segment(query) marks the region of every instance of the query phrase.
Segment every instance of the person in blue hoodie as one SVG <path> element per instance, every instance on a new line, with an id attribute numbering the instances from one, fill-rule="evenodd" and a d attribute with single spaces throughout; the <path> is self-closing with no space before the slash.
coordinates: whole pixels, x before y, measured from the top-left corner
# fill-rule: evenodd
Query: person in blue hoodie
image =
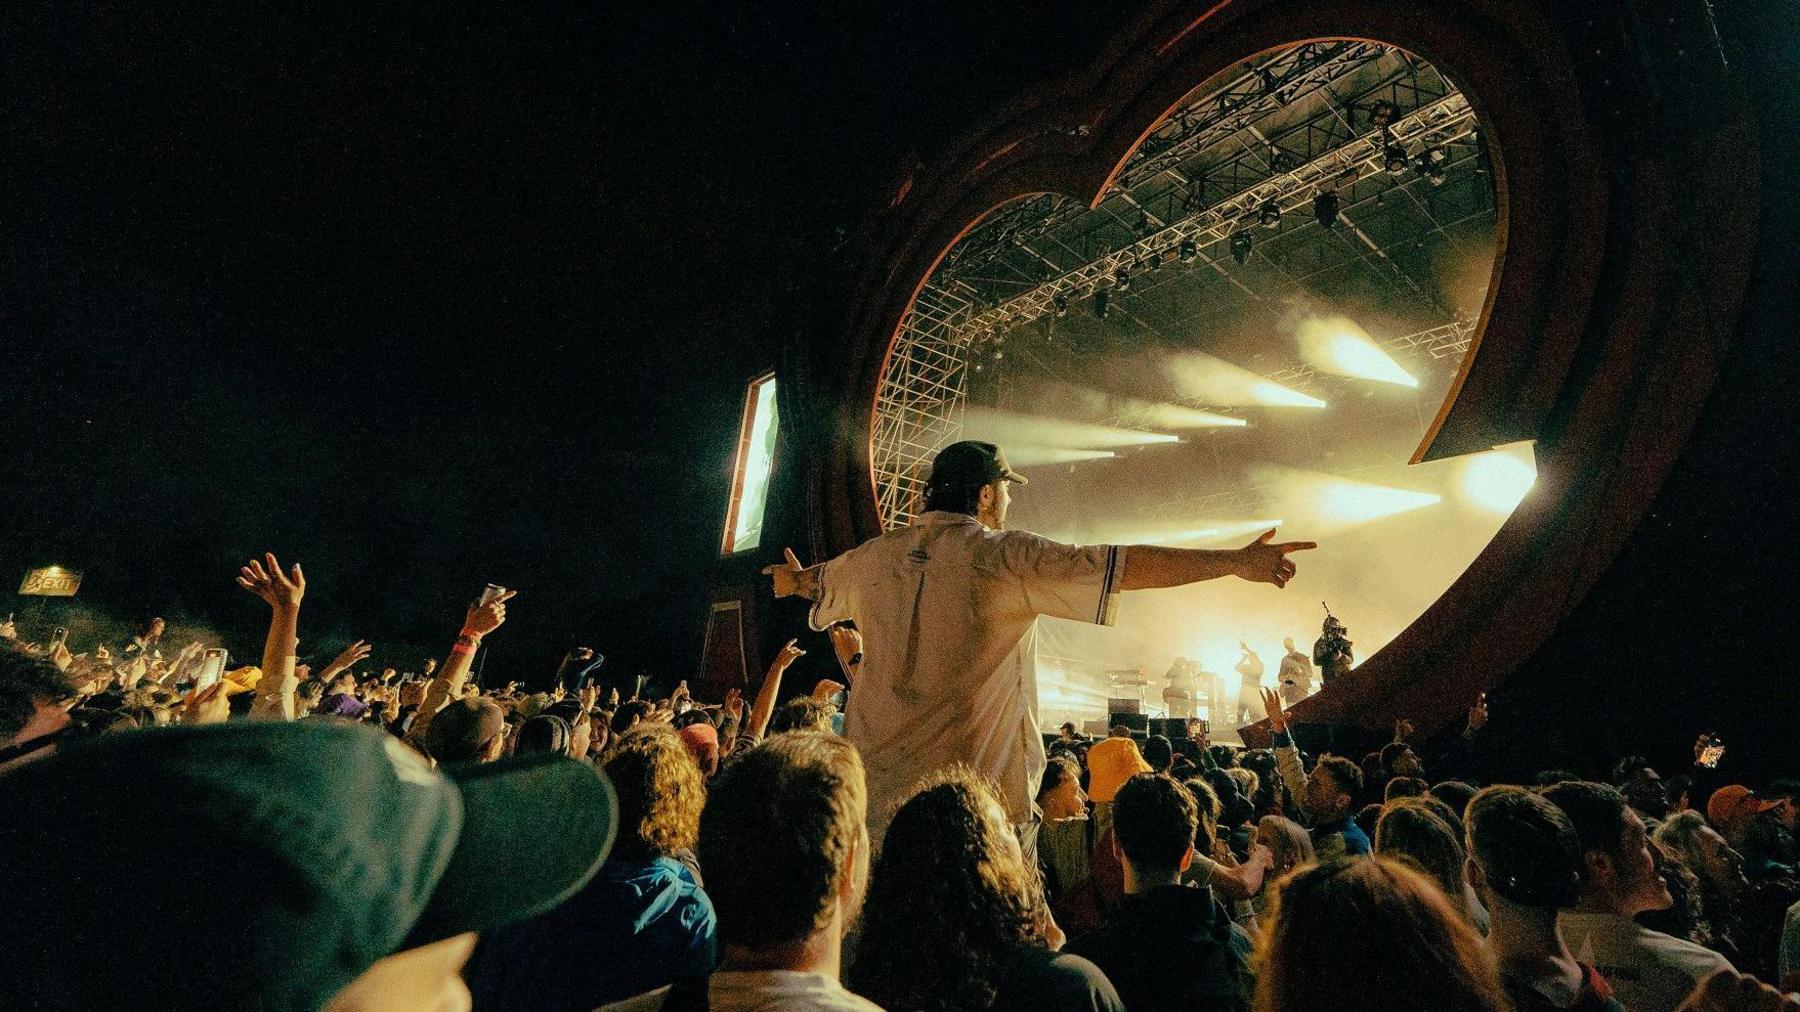
<path id="1" fill-rule="evenodd" d="M 612 854 L 591 883 L 556 910 L 484 936 L 467 975 L 476 1012 L 588 1010 L 674 982 L 711 973 L 717 963 L 717 924 L 713 906 L 695 873 L 676 856 L 689 854 L 696 841 L 706 788 L 697 764 L 667 724 L 644 724 L 625 735 L 602 766 L 619 796 L 619 827 Z"/>

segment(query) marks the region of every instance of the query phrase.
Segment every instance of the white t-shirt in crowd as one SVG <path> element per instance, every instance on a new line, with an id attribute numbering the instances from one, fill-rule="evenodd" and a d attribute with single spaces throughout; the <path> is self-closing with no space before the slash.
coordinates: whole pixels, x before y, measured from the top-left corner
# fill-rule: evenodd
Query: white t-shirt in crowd
<path id="1" fill-rule="evenodd" d="M 890 531 L 824 564 L 810 621 L 816 631 L 843 620 L 854 620 L 863 638 L 864 660 L 849 699 L 843 734 L 860 749 L 867 774 L 869 825 L 878 841 L 894 808 L 921 778 L 961 761 L 995 780 L 1010 822 L 1028 823 L 1046 760 L 1038 725 L 1035 672 L 1027 661 L 1035 621 L 1040 614 L 1110 625 L 1125 564 L 1125 549 L 1112 546 L 1070 546 L 1023 531 L 994 531 L 965 514 L 932 510 L 906 528 Z"/>
<path id="2" fill-rule="evenodd" d="M 708 1004 L 712 1012 L 797 1012 L 801 1010 L 823 1010 L 827 1012 L 881 1012 L 880 1007 L 844 988 L 837 979 L 822 974 L 787 971 L 719 971 L 711 975 L 708 984 Z M 623 1001 L 603 1006 L 600 1012 L 654 1012 L 661 1009 L 669 988 L 665 987 Z"/>
<path id="3" fill-rule="evenodd" d="M 1673 1012 L 1689 995 L 1699 982 L 1719 971 L 1734 969 L 1722 955 L 1692 942 L 1642 927 L 1627 917 L 1603 913 L 1578 913 L 1566 911 L 1559 914 L 1558 923 L 1568 948 L 1576 960 L 1593 966 L 1611 985 L 1618 1000 L 1635 1012 Z"/>

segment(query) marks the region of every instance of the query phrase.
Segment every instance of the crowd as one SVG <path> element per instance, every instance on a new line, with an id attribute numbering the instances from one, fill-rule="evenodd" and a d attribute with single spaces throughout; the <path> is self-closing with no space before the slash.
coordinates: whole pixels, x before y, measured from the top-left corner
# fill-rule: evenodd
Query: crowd
<path id="1" fill-rule="evenodd" d="M 1401 722 L 1393 741 L 1359 759 L 1302 750 L 1276 691 L 1262 691 L 1274 747 L 1256 750 L 1209 744 L 1198 721 L 1178 740 L 1117 729 L 1092 743 L 1068 726 L 1052 741 L 1025 833 L 1007 788 L 961 764 L 945 765 L 876 813 L 862 751 L 843 734 L 838 702 L 864 662 L 859 634 L 835 624 L 829 638 L 844 675 L 782 698 L 783 673 L 805 652 L 789 641 L 750 699 L 600 695 L 592 650 L 571 651 L 549 693 L 471 684 L 471 659 L 504 624 L 511 591 L 467 609 L 442 661 L 417 676 L 365 669 L 370 648 L 359 640 L 315 672 L 295 660 L 306 578 L 270 557 L 243 567 L 237 583 L 269 606 L 262 663 L 206 677 L 198 646 L 162 655 L 160 622 L 123 645 L 29 642 L 0 626 L 0 846 L 10 908 L 0 932 L 0 1008 L 474 1009 L 1494 1009 L 1669 1010 L 1797 1008 L 1774 987 L 1800 988 L 1800 783 L 1717 784 L 1706 766 L 1666 779 L 1641 758 L 1623 758 L 1603 783 L 1552 770 L 1525 785 L 1475 783 L 1487 701 L 1435 749 Z"/>

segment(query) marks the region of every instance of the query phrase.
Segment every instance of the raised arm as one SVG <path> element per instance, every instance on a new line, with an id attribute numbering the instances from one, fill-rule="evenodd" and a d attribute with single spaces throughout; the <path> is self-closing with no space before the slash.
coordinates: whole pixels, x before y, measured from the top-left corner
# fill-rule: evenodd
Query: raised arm
<path id="1" fill-rule="evenodd" d="M 1252 582 L 1269 583 L 1283 588 L 1295 574 L 1297 566 L 1287 557 L 1289 553 L 1316 548 L 1313 542 L 1272 543 L 1276 530 L 1271 529 L 1243 548 L 1234 550 L 1187 549 L 1148 545 L 1132 545 L 1127 552 L 1121 590 L 1161 589 L 1232 576 Z"/>
<path id="2" fill-rule="evenodd" d="M 295 691 L 298 681 L 296 674 L 297 618 L 306 587 L 303 571 L 297 562 L 285 575 L 273 553 L 265 553 L 268 569 L 254 559 L 241 569 L 237 582 L 239 586 L 261 598 L 271 606 L 271 622 L 262 659 L 263 678 L 259 682 L 250 715 L 251 719 L 291 721 L 296 718 Z"/>
<path id="3" fill-rule="evenodd" d="M 806 651 L 797 647 L 797 640 L 790 640 L 781 650 L 766 673 L 753 704 L 748 725 L 743 732 L 753 739 L 761 739 L 771 718 L 785 670 L 798 658 L 805 655 Z"/>
<path id="4" fill-rule="evenodd" d="M 487 604 L 474 604 L 467 609 L 464 622 L 446 660 L 436 673 L 415 716 L 414 722 L 406 736 L 407 741 L 421 746 L 425 739 L 425 733 L 434 715 L 452 700 L 459 697 L 467 680 L 474 656 L 483 638 L 505 622 L 505 602 L 515 596 L 518 591 L 508 590 Z"/>

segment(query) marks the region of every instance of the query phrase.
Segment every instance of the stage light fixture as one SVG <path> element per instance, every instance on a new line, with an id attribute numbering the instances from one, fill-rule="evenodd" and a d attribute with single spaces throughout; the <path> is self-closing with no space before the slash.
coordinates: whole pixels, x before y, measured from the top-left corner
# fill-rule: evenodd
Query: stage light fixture
<path id="1" fill-rule="evenodd" d="M 1229 245 L 1231 255 L 1238 265 L 1243 266 L 1247 261 L 1253 248 L 1254 238 L 1248 230 L 1240 230 L 1232 235 Z"/>
<path id="2" fill-rule="evenodd" d="M 1391 141 L 1384 147 L 1384 168 L 1390 175 L 1403 175 L 1409 167 L 1410 160 L 1404 147 L 1396 142 Z"/>
<path id="3" fill-rule="evenodd" d="M 1128 292 L 1132 284 L 1132 277 L 1128 268 L 1120 267 L 1114 276 L 1114 290 L 1121 294 Z"/>
<path id="4" fill-rule="evenodd" d="M 1275 229 L 1279 227 L 1281 220 L 1281 211 L 1275 200 L 1269 200 L 1262 205 L 1259 211 L 1259 222 L 1266 229 Z"/>
<path id="5" fill-rule="evenodd" d="M 1442 146 L 1433 146 L 1421 153 L 1418 166 L 1420 172 L 1435 186 L 1442 186 L 1447 179 L 1448 154 Z"/>
<path id="6" fill-rule="evenodd" d="M 1321 190 L 1315 196 L 1313 203 L 1313 214 L 1321 226 L 1327 229 L 1334 229 L 1337 223 L 1340 207 L 1340 199 L 1336 191 L 1326 190 Z"/>
<path id="7" fill-rule="evenodd" d="M 1507 516 L 1515 509 L 1534 485 L 1537 477 L 1535 464 L 1529 443 L 1513 448 L 1504 448 L 1472 456 L 1464 466 L 1461 482 L 1462 491 L 1467 499 L 1479 508 Z"/>
<path id="8" fill-rule="evenodd" d="M 1111 311 L 1109 293 L 1108 289 L 1101 289 L 1095 292 L 1093 300 L 1093 308 L 1096 318 L 1103 320 L 1107 319 Z"/>
<path id="9" fill-rule="evenodd" d="M 1393 102 L 1386 100 L 1378 100 L 1369 107 L 1369 124 L 1371 128 L 1386 130 L 1399 114 L 1398 106 Z"/>
<path id="10" fill-rule="evenodd" d="M 1196 241 L 1187 238 L 1179 244 L 1177 255 L 1179 262 L 1186 264 L 1194 262 L 1197 258 L 1198 253 Z"/>
<path id="11" fill-rule="evenodd" d="M 1069 309 L 1069 304 L 1067 296 L 1059 294 L 1053 298 L 1054 316 L 1059 319 L 1067 316 Z"/>

